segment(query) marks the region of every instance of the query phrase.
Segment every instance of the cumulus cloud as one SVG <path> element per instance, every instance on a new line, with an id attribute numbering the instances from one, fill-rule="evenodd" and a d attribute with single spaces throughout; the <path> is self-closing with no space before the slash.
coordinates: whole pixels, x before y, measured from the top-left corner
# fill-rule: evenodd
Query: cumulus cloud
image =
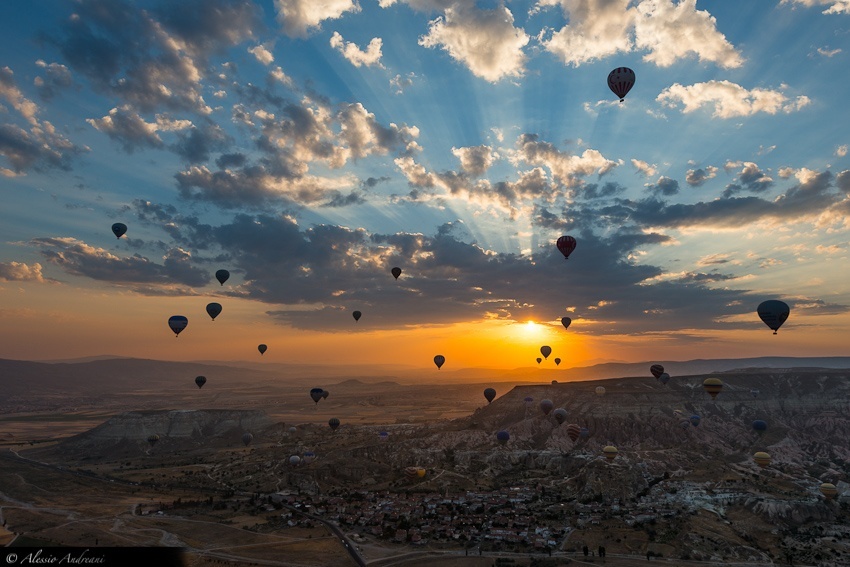
<path id="1" fill-rule="evenodd" d="M 48 64 L 42 60 L 37 60 L 36 65 L 44 70 L 45 76 L 35 76 L 33 83 L 37 90 L 39 95 L 43 100 L 48 101 L 52 99 L 61 92 L 69 88 L 73 83 L 70 71 L 66 66 L 58 63 L 52 63 Z"/>
<path id="2" fill-rule="evenodd" d="M 313 31 L 319 28 L 324 20 L 338 19 L 348 12 L 355 13 L 360 12 L 360 7 L 356 0 L 275 0 L 275 6 L 278 21 L 281 25 L 285 34 L 291 37 L 306 37 Z"/>
<path id="3" fill-rule="evenodd" d="M 707 167 L 688 170 L 686 174 L 686 182 L 693 187 L 698 187 L 703 185 L 707 181 L 716 177 L 718 168 L 714 166 L 705 166 Z"/>
<path id="4" fill-rule="evenodd" d="M 555 180 L 569 187 L 574 187 L 580 185 L 581 179 L 594 173 L 601 176 L 609 172 L 619 165 L 618 162 L 605 158 L 598 150 L 590 149 L 585 150 L 581 155 L 576 155 L 562 152 L 549 142 L 540 141 L 537 135 L 527 133 L 519 137 L 516 144 L 518 158 L 532 165 L 541 165 L 547 167 L 551 172 Z"/>
<path id="5" fill-rule="evenodd" d="M 657 166 L 638 159 L 632 159 L 631 162 L 632 164 L 638 172 L 647 177 L 650 177 L 655 175 L 657 171 Z"/>
<path id="6" fill-rule="evenodd" d="M 739 67 L 743 60 L 737 51 L 716 28 L 716 20 L 706 11 L 696 10 L 696 0 L 684 0 L 676 4 L 671 0 L 645 0 L 634 3 L 629 0 L 540 0 L 539 6 L 560 6 L 569 23 L 555 33 L 544 29 L 539 38 L 547 50 L 569 65 L 579 66 L 584 63 L 605 58 L 620 52 L 647 51 L 644 60 L 663 67 L 669 66 L 679 59 L 694 55 L 702 61 L 710 61 L 727 68 Z"/>
<path id="7" fill-rule="evenodd" d="M 843 157 L 847 155 L 848 151 L 848 146 L 849 145 L 845 144 L 837 147 L 835 151 L 835 155 L 838 157 Z"/>
<path id="8" fill-rule="evenodd" d="M 13 262 L 0 262 L 0 281 L 10 282 L 13 281 L 33 281 L 41 283 L 45 281 L 42 271 L 42 267 L 40 263 L 35 263 L 31 265 L 25 263 Z"/>
<path id="9" fill-rule="evenodd" d="M 822 13 L 827 14 L 850 14 L 850 0 L 783 0 L 779 3 L 782 4 L 801 5 L 807 7 L 813 7 L 828 6 Z"/>
<path id="10" fill-rule="evenodd" d="M 277 81 L 290 88 L 294 86 L 294 81 L 284 72 L 279 65 L 270 72 L 269 76 L 276 81 Z"/>
<path id="11" fill-rule="evenodd" d="M 157 115 L 155 122 L 146 122 L 129 104 L 111 109 L 107 115 L 98 119 L 85 119 L 89 124 L 99 131 L 120 143 L 126 152 L 131 153 L 138 149 L 147 147 L 154 148 L 162 148 L 164 144 L 157 132 L 162 131 L 178 131 L 191 127 L 192 123 L 188 120 L 174 120 L 164 115 Z"/>
<path id="12" fill-rule="evenodd" d="M 658 195 L 671 196 L 677 194 L 679 191 L 679 185 L 678 181 L 664 176 L 662 176 L 654 183 L 646 185 L 648 191 L 653 194 Z"/>
<path id="13" fill-rule="evenodd" d="M 274 56 L 264 45 L 258 45 L 247 50 L 262 64 L 267 66 L 274 62 Z"/>
<path id="14" fill-rule="evenodd" d="M 761 112 L 770 114 L 794 112 L 810 104 L 810 99 L 803 95 L 791 100 L 780 91 L 757 88 L 750 90 L 729 81 L 713 81 L 688 86 L 684 86 L 677 83 L 663 90 L 655 99 L 665 107 L 676 108 L 681 104 L 685 113 L 693 112 L 703 107 L 713 107 L 713 116 L 719 118 L 729 118 L 752 115 Z"/>
<path id="15" fill-rule="evenodd" d="M 481 145 L 472 147 L 452 148 L 452 153 L 459 158 L 461 165 L 461 169 L 466 173 L 473 176 L 479 176 L 484 174 L 492 164 L 494 159 L 499 155 L 495 154 L 490 146 Z"/>
<path id="16" fill-rule="evenodd" d="M 390 80 L 390 85 L 393 87 L 395 94 L 402 94 L 406 89 L 414 84 L 414 79 L 417 76 L 412 72 L 405 75 L 397 74 L 392 78 Z"/>
<path id="17" fill-rule="evenodd" d="M 36 116 L 39 111 L 38 105 L 24 96 L 16 84 L 14 78 L 14 72 L 7 66 L 0 69 L 0 99 L 2 99 L 21 115 L 28 122 L 32 125 L 38 125 L 38 120 Z"/>
<path id="18" fill-rule="evenodd" d="M 740 192 L 761 193 L 773 186 L 773 179 L 756 164 L 752 162 L 743 162 L 743 168 L 738 175 L 738 183 L 728 184 L 722 195 L 725 199 L 735 194 Z"/>
<path id="19" fill-rule="evenodd" d="M 467 66 L 474 75 L 494 83 L 507 77 L 520 77 L 524 72 L 526 57 L 522 49 L 528 44 L 530 37 L 520 28 L 514 27 L 513 15 L 508 8 L 502 5 L 492 10 L 482 10 L 469 3 L 459 3 L 445 8 L 445 14 L 430 22 L 428 33 L 419 38 L 419 44 L 425 47 L 440 47 L 449 53 L 451 57 Z"/>
<path id="20" fill-rule="evenodd" d="M 367 66 L 375 66 L 384 68 L 380 61 L 382 55 L 382 39 L 377 37 L 371 39 L 365 50 L 360 49 L 357 45 L 352 42 L 346 42 L 338 32 L 334 32 L 330 40 L 330 46 L 339 52 L 347 60 L 356 67 Z"/>

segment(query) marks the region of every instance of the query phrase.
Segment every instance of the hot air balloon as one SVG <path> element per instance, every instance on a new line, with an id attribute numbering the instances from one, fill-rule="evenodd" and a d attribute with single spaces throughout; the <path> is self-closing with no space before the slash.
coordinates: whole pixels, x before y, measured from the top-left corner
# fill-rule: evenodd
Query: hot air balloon
<path id="1" fill-rule="evenodd" d="M 379 440 L 382 441 L 388 441 L 389 437 L 389 433 L 386 431 L 381 431 L 379 434 Z"/>
<path id="2" fill-rule="evenodd" d="M 711 397 L 713 401 L 717 396 L 721 391 L 723 387 L 723 382 L 718 378 L 709 378 L 703 381 L 703 387 L 706 393 L 708 393 Z"/>
<path id="3" fill-rule="evenodd" d="M 778 330 L 788 318 L 790 313 L 790 307 L 785 303 L 778 300 L 768 300 L 761 303 L 757 308 L 757 312 L 762 321 L 776 334 Z"/>
<path id="4" fill-rule="evenodd" d="M 558 381 L 556 380 L 552 380 L 551 383 L 553 385 L 557 385 L 558 383 Z"/>
<path id="5" fill-rule="evenodd" d="M 266 344 L 259 344 L 257 348 L 261 355 L 262 355 L 266 352 L 268 347 L 267 346 Z"/>
<path id="6" fill-rule="evenodd" d="M 117 239 L 120 239 L 127 231 L 127 226 L 123 223 L 114 223 L 111 228 Z"/>
<path id="7" fill-rule="evenodd" d="M 176 315 L 169 318 L 168 324 L 171 329 L 175 334 L 177 336 L 185 329 L 188 324 L 188 319 L 184 316 Z"/>
<path id="8" fill-rule="evenodd" d="M 664 372 L 658 377 L 659 382 L 663 383 L 662 384 L 662 385 L 666 385 L 669 381 L 670 380 L 670 376 L 668 373 Z"/>
<path id="9" fill-rule="evenodd" d="M 603 453 L 605 457 L 608 461 L 612 461 L 616 458 L 618 454 L 618 449 L 615 447 L 610 445 L 603 448 Z"/>
<path id="10" fill-rule="evenodd" d="M 222 286 L 229 279 L 230 275 L 229 271 L 225 269 L 220 269 L 215 272 L 215 276 Z"/>
<path id="11" fill-rule="evenodd" d="M 309 393 L 309 394 L 313 401 L 317 404 L 322 399 L 322 395 L 324 391 L 322 388 L 312 388 Z"/>
<path id="12" fill-rule="evenodd" d="M 309 464 L 315 460 L 316 456 L 315 452 L 310 451 L 306 451 L 303 455 L 302 459 L 305 464 Z"/>
<path id="13" fill-rule="evenodd" d="M 838 493 L 837 487 L 834 484 L 830 483 L 822 483 L 819 488 L 821 493 L 823 494 L 826 499 L 830 500 L 836 497 Z"/>
<path id="14" fill-rule="evenodd" d="M 568 329 L 572 321 L 570 317 L 561 317 L 561 322 L 565 329 Z"/>
<path id="15" fill-rule="evenodd" d="M 288 430 L 289 433 L 294 435 L 295 434 L 296 434 L 298 430 L 297 429 L 295 426 L 290 426 Z"/>
<path id="16" fill-rule="evenodd" d="M 504 444 L 505 444 L 509 441 L 510 437 L 509 433 L 506 431 L 502 430 L 502 431 L 497 432 L 496 437 L 499 443 Z"/>
<path id="17" fill-rule="evenodd" d="M 496 390 L 492 388 L 486 388 L 484 391 L 484 396 L 487 400 L 490 404 L 496 396 Z"/>
<path id="18" fill-rule="evenodd" d="M 566 409 L 562 408 L 558 408 L 554 410 L 553 415 L 555 419 L 559 425 L 564 423 L 567 417 L 568 413 Z"/>
<path id="19" fill-rule="evenodd" d="M 392 267 L 391 272 L 393 276 L 396 280 L 398 279 L 402 272 L 401 268 L 397 267 Z"/>
<path id="20" fill-rule="evenodd" d="M 416 476 L 419 478 L 423 478 L 426 474 L 426 469 L 425 469 L 421 467 L 417 467 L 416 470 Z"/>
<path id="21" fill-rule="evenodd" d="M 300 464 L 301 460 L 300 456 L 296 455 L 292 455 L 289 459 L 289 461 L 290 465 L 294 466 L 298 466 Z"/>
<path id="22" fill-rule="evenodd" d="M 436 355 L 433 360 L 438 369 L 440 369 L 445 362 L 445 357 L 442 355 Z"/>
<path id="23" fill-rule="evenodd" d="M 222 311 L 222 307 L 221 304 L 215 302 L 211 302 L 206 306 L 206 310 L 213 321 Z"/>
<path id="24" fill-rule="evenodd" d="M 544 358 L 547 359 L 550 354 L 551 354 L 552 350 L 550 346 L 545 345 L 540 347 L 540 351 Z"/>
<path id="25" fill-rule="evenodd" d="M 156 434 L 151 434 L 153 435 L 148 436 L 147 441 L 150 445 L 152 447 L 159 441 L 160 437 Z"/>
<path id="26" fill-rule="evenodd" d="M 412 479 L 417 477 L 417 473 L 418 469 L 417 467 L 410 466 L 412 467 L 407 467 L 404 469 L 404 473 L 408 478 Z"/>
<path id="27" fill-rule="evenodd" d="M 610 72 L 607 79 L 609 88 L 623 103 L 625 95 L 631 90 L 635 82 L 635 75 L 634 71 L 626 67 L 618 67 Z"/>
<path id="28" fill-rule="evenodd" d="M 540 409 L 547 415 L 551 412 L 554 407 L 554 405 L 552 401 L 548 399 L 543 399 L 539 405 Z"/>
<path id="29" fill-rule="evenodd" d="M 659 378 L 662 373 L 664 373 L 664 368 L 662 365 L 658 364 L 654 364 L 650 367 L 650 371 L 653 376 L 657 379 Z"/>
<path id="30" fill-rule="evenodd" d="M 340 425 L 340 420 L 337 418 L 332 418 L 330 419 L 329 419 L 328 423 L 331 429 L 335 432 L 336 430 Z"/>
<path id="31" fill-rule="evenodd" d="M 754 420 L 752 423 L 752 427 L 756 432 L 760 434 L 764 432 L 767 428 L 767 422 L 763 420 Z"/>
<path id="32" fill-rule="evenodd" d="M 556 245 L 559 250 L 564 256 L 567 260 L 576 247 L 577 243 L 576 239 L 571 236 L 566 235 L 558 238 Z"/>
<path id="33" fill-rule="evenodd" d="M 760 390 L 758 389 L 751 389 L 750 392 L 750 394 L 752 398 L 756 398 L 759 396 L 760 392 Z"/>
<path id="34" fill-rule="evenodd" d="M 361 318 L 362 314 L 359 310 L 354 310 L 356 311 L 353 311 L 352 315 L 356 323 Z"/>
<path id="35" fill-rule="evenodd" d="M 322 395 L 322 399 L 327 399 L 329 395 L 329 391 L 325 390 L 323 390 Z"/>
<path id="36" fill-rule="evenodd" d="M 245 433 L 244 433 L 242 437 L 242 441 L 245 446 L 247 446 L 251 443 L 253 439 L 253 435 L 251 433 L 247 432 Z"/>
<path id="37" fill-rule="evenodd" d="M 539 365 L 541 363 L 543 359 L 541 357 L 537 357 L 536 360 L 536 361 Z"/>
<path id="38" fill-rule="evenodd" d="M 768 466 L 771 462 L 771 458 L 769 454 L 761 451 L 754 454 L 753 458 L 755 462 L 759 467 L 764 468 Z"/>
<path id="39" fill-rule="evenodd" d="M 561 359 L 559 358 L 554 358 L 554 361 L 557 367 L 561 363 Z"/>
<path id="40" fill-rule="evenodd" d="M 691 425 L 695 427 L 699 426 L 700 422 L 701 422 L 701 418 L 699 415 L 695 414 L 689 418 Z"/>
<path id="41" fill-rule="evenodd" d="M 590 432 L 588 428 L 584 427 L 581 427 L 580 432 L 580 437 L 583 438 L 587 438 L 590 436 Z"/>
<path id="42" fill-rule="evenodd" d="M 567 434 L 571 441 L 575 443 L 581 434 L 581 427 L 577 424 L 569 424 L 567 427 Z"/>
<path id="43" fill-rule="evenodd" d="M 526 403 L 530 403 L 533 402 L 533 397 L 529 396 L 528 396 L 524 398 L 524 400 Z"/>
<path id="44" fill-rule="evenodd" d="M 205 376 L 198 376 L 195 378 L 195 382 L 199 389 L 203 387 L 207 380 Z"/>
<path id="45" fill-rule="evenodd" d="M 691 425 L 691 421 L 687 419 L 685 419 L 679 422 L 681 423 L 679 424 L 682 429 L 690 429 Z"/>
<path id="46" fill-rule="evenodd" d="M 604 395 L 606 393 L 606 389 L 602 386 L 599 386 L 595 388 L 595 393 L 600 396 Z"/>

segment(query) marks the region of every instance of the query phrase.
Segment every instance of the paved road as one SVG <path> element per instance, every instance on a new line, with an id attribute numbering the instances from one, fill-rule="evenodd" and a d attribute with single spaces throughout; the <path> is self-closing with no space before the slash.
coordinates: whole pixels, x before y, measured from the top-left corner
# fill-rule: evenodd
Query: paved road
<path id="1" fill-rule="evenodd" d="M 320 517 L 309 513 L 290 505 L 282 504 L 285 508 L 309 518 L 320 522 L 327 526 L 341 541 L 344 547 L 355 562 L 361 567 L 366 567 L 366 562 L 360 554 L 354 543 L 349 540 L 337 525 Z"/>

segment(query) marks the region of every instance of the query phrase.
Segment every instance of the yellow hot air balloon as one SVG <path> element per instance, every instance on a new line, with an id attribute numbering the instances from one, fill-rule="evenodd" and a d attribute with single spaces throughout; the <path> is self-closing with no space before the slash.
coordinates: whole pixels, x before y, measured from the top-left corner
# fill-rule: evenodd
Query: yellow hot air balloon
<path id="1" fill-rule="evenodd" d="M 419 478 L 423 478 L 426 474 L 426 469 L 419 467 L 416 470 L 416 474 Z"/>
<path id="2" fill-rule="evenodd" d="M 770 464 L 771 460 L 771 456 L 765 452 L 759 451 L 754 454 L 753 458 L 755 462 L 759 467 L 764 468 Z"/>
<path id="3" fill-rule="evenodd" d="M 618 454 L 618 449 L 615 447 L 610 445 L 603 448 L 603 453 L 605 457 L 608 461 L 612 461 L 616 458 Z"/>
<path id="4" fill-rule="evenodd" d="M 709 378 L 703 381 L 704 390 L 711 396 L 712 400 L 716 399 L 716 397 L 721 391 L 723 387 L 723 382 L 718 378 Z"/>
<path id="5" fill-rule="evenodd" d="M 834 484 L 830 483 L 824 483 L 820 485 L 820 490 L 826 499 L 830 500 L 834 498 L 838 493 L 838 489 Z"/>

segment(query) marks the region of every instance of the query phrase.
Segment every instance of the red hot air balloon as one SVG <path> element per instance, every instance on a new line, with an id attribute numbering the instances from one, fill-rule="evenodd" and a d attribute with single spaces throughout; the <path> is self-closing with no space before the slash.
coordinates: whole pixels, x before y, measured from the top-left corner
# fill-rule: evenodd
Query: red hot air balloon
<path id="1" fill-rule="evenodd" d="M 610 72 L 608 76 L 608 85 L 612 92 L 618 96 L 620 102 L 624 102 L 624 98 L 634 85 L 636 77 L 632 69 L 625 67 L 618 67 Z"/>
<path id="2" fill-rule="evenodd" d="M 576 239 L 571 236 L 562 236 L 558 239 L 556 244 L 559 251 L 564 255 L 567 260 L 576 247 L 577 243 Z"/>
<path id="3" fill-rule="evenodd" d="M 662 373 L 664 373 L 664 368 L 662 365 L 658 364 L 654 364 L 650 367 L 650 371 L 653 376 L 657 379 L 659 378 Z"/>
<path id="4" fill-rule="evenodd" d="M 571 440 L 574 444 L 579 437 L 581 433 L 581 427 L 577 424 L 569 424 L 567 427 L 567 434 Z"/>

